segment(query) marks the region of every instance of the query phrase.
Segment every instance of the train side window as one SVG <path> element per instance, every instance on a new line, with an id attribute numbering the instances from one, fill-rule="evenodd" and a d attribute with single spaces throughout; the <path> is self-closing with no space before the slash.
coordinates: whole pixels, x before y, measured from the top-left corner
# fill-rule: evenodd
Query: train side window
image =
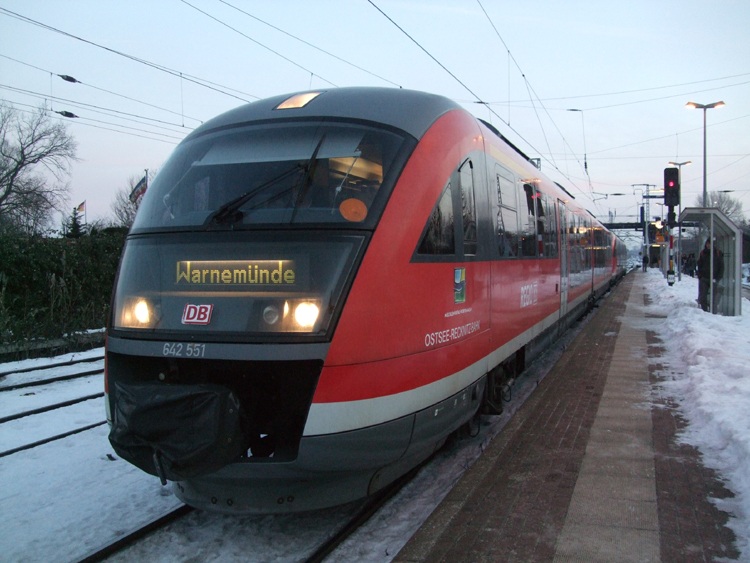
<path id="1" fill-rule="evenodd" d="M 517 198 L 515 183 L 511 174 L 496 166 L 495 173 L 498 207 L 496 220 L 497 226 L 497 241 L 500 258 L 514 258 L 518 256 L 518 247 Z"/>
<path id="2" fill-rule="evenodd" d="M 526 199 L 526 214 L 520 213 L 521 230 L 520 228 L 521 244 L 521 252 L 523 257 L 537 257 L 537 231 L 535 208 L 536 190 L 534 186 L 528 183 L 524 183 L 523 188 Z"/>
<path id="3" fill-rule="evenodd" d="M 467 160 L 459 170 L 459 178 L 461 193 L 462 216 L 463 230 L 463 247 L 465 255 L 475 255 L 477 252 L 477 234 L 476 211 L 474 191 L 473 168 L 471 160 Z"/>
<path id="4" fill-rule="evenodd" d="M 592 254 L 593 242 L 590 222 L 584 218 L 581 222 L 581 227 L 579 231 L 581 234 L 581 242 L 583 253 L 583 267 L 584 271 L 590 271 L 592 268 Z"/>
<path id="5" fill-rule="evenodd" d="M 549 235 L 548 224 L 548 219 L 546 213 L 545 199 L 546 197 L 543 193 L 537 191 L 534 198 L 536 210 L 537 224 L 537 243 L 539 256 L 543 257 L 547 256 L 545 243 Z"/>
<path id="6" fill-rule="evenodd" d="M 580 272 L 582 271 L 581 256 L 581 251 L 579 243 L 578 227 L 579 221 L 578 216 L 569 211 L 567 213 L 569 261 L 570 285 L 571 288 L 580 285 Z"/>
<path id="7" fill-rule="evenodd" d="M 452 188 L 450 180 L 444 189 L 442 195 L 432 213 L 428 222 L 425 234 L 418 250 L 418 254 L 429 255 L 450 255 L 455 254 L 455 244 L 454 221 Z"/>
<path id="8" fill-rule="evenodd" d="M 545 211 L 546 223 L 546 228 L 543 239 L 544 252 L 544 256 L 548 258 L 559 258 L 559 253 L 557 217 L 555 207 L 555 200 L 545 194 L 542 194 L 542 203 Z"/>

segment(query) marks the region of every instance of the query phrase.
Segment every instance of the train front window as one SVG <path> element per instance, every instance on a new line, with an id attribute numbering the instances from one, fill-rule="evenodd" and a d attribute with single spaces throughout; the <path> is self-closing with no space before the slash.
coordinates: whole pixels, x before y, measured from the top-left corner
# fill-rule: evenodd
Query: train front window
<path id="1" fill-rule="evenodd" d="M 381 193 L 383 184 L 398 172 L 394 166 L 405 139 L 395 133 L 354 124 L 334 123 L 287 123 L 281 124 L 245 127 L 201 136 L 178 147 L 147 191 L 133 226 L 133 230 L 194 227 L 217 228 L 228 225 L 234 228 L 265 224 L 277 225 L 326 223 L 371 228 L 385 203 Z"/>

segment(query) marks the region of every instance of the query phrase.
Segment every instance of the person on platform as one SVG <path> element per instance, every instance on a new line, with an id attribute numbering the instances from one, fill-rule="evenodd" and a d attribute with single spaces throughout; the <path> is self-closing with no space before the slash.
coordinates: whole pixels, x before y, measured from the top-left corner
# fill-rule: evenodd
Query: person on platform
<path id="1" fill-rule="evenodd" d="M 696 260 L 694 253 L 690 253 L 687 258 L 686 269 L 685 273 L 691 277 L 695 277 Z"/>
<path id="2" fill-rule="evenodd" d="M 712 253 L 711 246 L 711 240 L 707 239 L 704 248 L 701 252 L 697 261 L 697 273 L 699 281 L 699 291 L 698 302 L 703 311 L 709 311 L 709 294 L 713 283 L 714 286 L 714 308 L 721 293 L 715 282 L 722 278 L 724 266 L 722 253 L 715 249 Z M 712 283 L 711 261 L 713 255 L 713 281 Z"/>
<path id="3" fill-rule="evenodd" d="M 639 254 L 643 254 L 642 262 L 643 266 L 643 272 L 646 272 L 648 267 L 649 261 L 648 256 L 645 254 L 641 253 Z"/>

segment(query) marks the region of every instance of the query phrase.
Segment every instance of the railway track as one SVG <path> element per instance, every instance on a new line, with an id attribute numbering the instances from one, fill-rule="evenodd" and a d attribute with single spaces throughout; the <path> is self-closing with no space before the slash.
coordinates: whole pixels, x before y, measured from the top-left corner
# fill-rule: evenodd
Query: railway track
<path id="1" fill-rule="evenodd" d="M 25 411 L 4 417 L 0 417 L 0 424 L 25 417 L 43 413 L 80 403 L 85 401 L 103 397 L 104 393 L 103 392 L 85 396 L 80 398 L 73 399 L 38 408 Z"/>
<path id="2" fill-rule="evenodd" d="M 81 559 L 77 559 L 74 563 L 98 563 L 128 547 L 140 539 L 157 530 L 162 528 L 175 521 L 185 516 L 194 510 L 191 506 L 183 505 L 175 509 L 168 511 L 157 518 L 142 526 L 137 527 L 116 540 L 92 551 Z"/>
<path id="3" fill-rule="evenodd" d="M 47 384 L 75 379 L 103 373 L 104 369 L 99 369 L 91 370 L 74 374 L 63 375 L 45 379 L 13 384 L 4 385 L 0 384 L 0 392 L 9 391 L 25 388 L 45 385 Z"/>
<path id="4" fill-rule="evenodd" d="M 301 563 L 320 563 L 359 528 L 364 524 L 384 505 L 400 491 L 429 460 L 367 499 L 366 499 L 355 513 L 330 537 L 321 541 L 320 545 Z M 71 563 L 98 563 L 124 550 L 150 534 L 157 531 L 186 516 L 195 510 L 191 506 L 183 505 L 175 509 L 167 512 L 147 523 L 132 530 L 126 534 L 76 560 Z"/>
<path id="5" fill-rule="evenodd" d="M 102 398 L 104 393 L 101 392 L 82 396 L 27 410 L 0 417 L 0 425 L 27 417 L 38 415 L 76 405 L 83 402 Z M 13 391 L 31 387 L 36 387 L 58 382 L 82 378 L 103 373 L 103 369 L 99 368 L 91 370 L 87 370 L 76 373 L 35 380 L 3 385 L 0 382 L 0 393 Z M 96 422 L 22 445 L 0 451 L 0 458 L 6 457 L 15 453 L 31 449 L 103 425 L 107 421 L 101 420 Z M 102 360 L 102 356 L 71 361 L 59 362 L 45 365 L 2 372 L 0 377 L 46 370 Z"/>
<path id="6" fill-rule="evenodd" d="M 41 366 L 36 366 L 0 372 L 0 380 L 5 376 L 36 371 L 43 371 L 43 370 L 74 365 L 81 363 L 88 363 L 96 361 L 100 361 L 104 359 L 104 356 L 98 356 L 96 357 L 65 361 L 48 364 Z"/>
<path id="7" fill-rule="evenodd" d="M 305 563 L 316 563 L 320 562 L 361 526 L 404 486 L 422 466 L 421 466 L 364 501 L 351 518 L 339 525 L 333 534 L 323 534 L 320 544 L 305 561 Z M 136 527 L 124 535 L 76 560 L 76 563 L 92 563 L 102 561 L 136 543 L 147 536 L 190 514 L 194 509 L 186 505 L 182 505 L 176 509 L 165 512 L 144 525 Z M 95 393 L 23 411 L 0 417 L 0 425 L 17 420 L 50 412 L 103 397 L 103 393 Z M 91 424 L 0 452 L 1 458 L 104 425 L 106 421 L 102 420 Z M 103 369 L 95 369 L 33 381 L 21 382 L 0 387 L 0 391 L 10 391 L 99 374 Z M 41 367 L 3 372 L 4 376 L 71 365 L 74 362 L 61 362 Z M 88 361 L 97 361 L 99 357 Z"/>
<path id="8" fill-rule="evenodd" d="M 239 522 L 235 525 L 218 518 L 209 518 L 209 514 L 198 512 L 184 505 L 160 515 L 144 526 L 139 526 L 128 533 L 79 559 L 80 553 L 75 556 L 71 553 L 70 560 L 78 562 L 87 562 L 102 561 L 115 555 L 118 560 L 129 557 L 128 552 L 122 552 L 129 547 L 136 547 L 132 553 L 148 556 L 155 550 L 172 550 L 176 547 L 190 546 L 192 553 L 197 546 L 194 542 L 197 532 L 207 537 L 214 532 L 209 530 L 216 529 L 218 534 L 225 533 L 226 546 L 230 546 L 242 540 L 233 539 L 233 535 L 244 538 L 247 534 L 247 521 Z M 379 510 L 395 496 L 420 468 L 419 467 L 387 489 L 355 506 L 332 525 L 328 525 L 325 533 L 318 534 L 321 540 L 319 545 L 311 548 L 312 541 L 289 560 L 299 561 L 299 556 L 310 553 L 304 563 L 322 562 L 329 556 L 343 543 L 368 522 L 366 529 L 370 529 L 374 525 L 376 529 L 384 528 L 393 517 L 391 503 L 385 512 Z M 437 470 L 431 469 L 426 473 L 415 478 L 407 491 L 432 487 L 438 487 L 441 491 L 450 490 L 454 477 L 443 478 L 442 475 L 449 474 L 441 468 Z M 501 418 L 510 417 L 520 403 L 526 399 L 526 393 L 522 384 L 516 391 L 505 413 Z M 278 541 L 284 543 L 293 538 L 297 532 L 290 533 L 290 521 L 283 521 L 279 527 Z M 539 380 L 543 375 L 532 367 L 521 379 L 527 379 L 527 387 L 534 388 L 534 380 Z M 262 525 L 249 525 L 256 528 L 255 533 L 268 540 L 268 531 L 267 518 Z M 465 469 L 470 464 L 463 461 L 456 462 L 454 454 L 450 454 L 440 461 L 441 464 L 458 463 Z M 187 535 L 193 538 L 186 543 L 173 546 L 169 542 Z M 66 434 L 81 432 L 106 423 L 102 421 Z M 178 528 L 170 528 L 167 535 L 163 536 L 158 532 L 166 528 L 171 524 L 175 524 Z M 398 505 L 411 502 L 401 495 Z M 66 436 L 58 435 L 43 442 L 59 439 Z M 208 547 L 212 554 L 216 553 L 216 547 Z M 273 558 L 280 561 L 286 560 L 286 556 Z M 436 471 L 441 475 L 441 479 L 435 479 Z M 415 493 L 406 492 L 407 499 Z M 302 521 L 302 534 L 306 530 Z M 477 449 L 476 443 L 469 448 Z M 40 444 L 31 444 L 27 447 L 33 447 Z M 373 532 L 367 530 L 366 537 Z M 206 545 L 210 544 L 212 540 L 208 539 Z M 162 537 L 171 539 L 162 541 Z M 275 540 L 272 536 L 270 544 Z"/>
<path id="9" fill-rule="evenodd" d="M 66 432 L 28 444 L 0 452 L 0 458 L 1 458 L 23 451 L 31 449 L 55 441 L 98 427 L 106 424 L 106 420 L 88 425 Z"/>

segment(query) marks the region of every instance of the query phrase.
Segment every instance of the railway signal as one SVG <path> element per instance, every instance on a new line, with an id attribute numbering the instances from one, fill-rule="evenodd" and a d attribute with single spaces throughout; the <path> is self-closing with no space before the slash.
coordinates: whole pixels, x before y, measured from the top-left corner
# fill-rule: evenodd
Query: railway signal
<path id="1" fill-rule="evenodd" d="M 664 204 L 669 207 L 676 207 L 680 205 L 680 193 L 679 168 L 664 168 Z"/>
<path id="2" fill-rule="evenodd" d="M 668 226 L 670 230 L 675 226 L 676 220 L 674 208 L 680 205 L 680 187 L 679 168 L 671 168 L 664 168 L 664 203 L 668 208 Z M 673 257 L 673 239 L 670 231 L 669 240 L 669 268 L 667 275 L 668 285 L 672 286 L 675 281 L 675 275 Z"/>

